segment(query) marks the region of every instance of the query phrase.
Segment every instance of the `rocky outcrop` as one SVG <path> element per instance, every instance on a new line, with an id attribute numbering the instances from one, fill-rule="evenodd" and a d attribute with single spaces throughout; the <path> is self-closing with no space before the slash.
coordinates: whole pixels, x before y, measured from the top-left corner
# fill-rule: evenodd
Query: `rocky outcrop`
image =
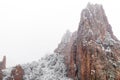
<path id="1" fill-rule="evenodd" d="M 120 55 L 119 57 L 120 46 L 117 45 L 120 45 L 119 42 L 113 34 L 110 24 L 108 22 L 107 18 L 103 9 L 101 5 L 94 5 L 88 4 L 86 9 L 83 10 L 81 14 L 81 20 L 79 26 L 77 39 L 76 44 L 77 49 L 76 54 L 78 56 L 74 56 L 76 57 L 76 67 L 79 68 L 78 71 L 80 73 L 80 77 L 78 73 L 77 74 L 78 78 L 82 80 L 96 80 L 94 79 L 107 80 L 116 79 L 118 71 L 117 68 L 119 68 L 117 64 L 117 63 L 119 60 Z M 117 53 L 115 49 L 119 50 L 118 51 Z"/>
<path id="2" fill-rule="evenodd" d="M 71 56 L 70 56 L 72 45 L 73 47 L 73 44 L 77 37 L 77 32 L 76 31 L 72 33 L 69 33 L 69 35 L 67 30 L 65 34 L 63 37 L 61 42 L 58 46 L 58 48 L 56 48 L 54 52 L 57 53 L 59 53 L 65 56 L 65 62 L 67 65 L 66 64 L 67 67 L 68 75 L 74 76 L 75 75 L 74 71 L 72 71 L 74 67 L 70 67 L 68 64 L 72 64 L 73 66 L 75 65 L 73 64 L 72 63 L 73 59 L 72 61 L 73 57 Z M 67 41 L 64 42 L 65 39 Z M 68 36 L 69 36 L 69 37 L 68 38 Z M 67 38 L 68 39 L 66 39 L 66 38 Z"/>
<path id="3" fill-rule="evenodd" d="M 94 5 L 89 3 L 86 8 L 82 10 L 81 15 L 81 19 L 80 21 L 78 30 L 72 33 L 69 31 L 67 31 L 65 35 L 63 37 L 61 42 L 55 50 L 55 53 L 60 53 L 58 54 L 51 55 L 43 59 L 42 58 L 40 62 L 34 62 L 30 64 L 27 64 L 21 67 L 20 65 L 17 66 L 7 70 L 6 67 L 6 57 L 4 57 L 2 62 L 0 64 L 0 80 L 48 80 L 70 80 L 71 77 L 74 80 L 120 80 L 120 42 L 113 34 L 111 26 L 108 21 L 102 6 L 97 4 Z M 67 65 L 67 76 L 69 77 L 66 77 L 66 67 Z M 65 62 L 66 66 L 64 64 L 64 59 L 65 56 Z M 63 56 L 61 55 L 64 55 L 64 57 Z"/>
<path id="4" fill-rule="evenodd" d="M 0 80 L 4 79 L 3 78 L 3 75 L 2 70 L 5 69 L 6 69 L 6 56 L 4 56 L 2 61 L 0 63 Z"/>
<path id="5" fill-rule="evenodd" d="M 78 31 L 72 34 L 74 36 L 71 36 L 69 42 L 65 43 L 66 46 L 62 46 L 63 48 L 62 50 L 57 53 L 63 53 L 61 54 L 65 55 L 66 60 L 66 64 L 68 67 L 68 76 L 74 79 L 75 80 L 120 80 L 120 43 L 119 41 L 113 34 L 111 26 L 108 21 L 104 11 L 102 5 L 95 4 L 95 5 L 89 3 L 86 8 L 82 10 L 81 15 L 81 19 L 79 25 Z M 57 49 L 61 48 L 59 47 L 59 45 Z"/>
<path id="6" fill-rule="evenodd" d="M 3 80 L 23 80 L 24 72 L 23 68 L 19 65 L 16 66 L 10 69 L 6 69 L 2 71 L 2 76 L 0 76 L 2 78 L 4 79 L 2 79 L 0 79 L 1 80 L 5 79 Z"/>
<path id="7" fill-rule="evenodd" d="M 6 56 L 4 56 L 2 61 L 0 63 L 0 70 L 7 68 L 6 67 Z"/>
<path id="8" fill-rule="evenodd" d="M 76 38 L 77 36 L 77 32 L 74 32 L 73 35 L 70 31 L 66 31 L 66 32 L 63 37 L 61 42 L 58 46 L 58 48 L 56 48 L 54 52 L 57 53 L 59 53 L 65 56 L 65 59 L 66 63 L 70 63 L 70 56 L 69 55 L 71 54 L 69 54 L 71 51 L 72 44 Z"/>
<path id="9" fill-rule="evenodd" d="M 24 72 L 24 71 L 20 65 L 19 65 L 14 68 L 13 69 L 11 72 L 12 79 L 15 80 L 23 80 Z"/>
<path id="10" fill-rule="evenodd" d="M 3 74 L 1 70 L 0 71 L 0 80 L 4 79 L 3 78 Z"/>

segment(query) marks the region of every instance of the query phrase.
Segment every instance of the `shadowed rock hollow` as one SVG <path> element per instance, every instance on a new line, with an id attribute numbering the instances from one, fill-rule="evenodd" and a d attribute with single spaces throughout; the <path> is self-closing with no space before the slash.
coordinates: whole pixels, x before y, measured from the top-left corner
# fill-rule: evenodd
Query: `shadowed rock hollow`
<path id="1" fill-rule="evenodd" d="M 120 80 L 120 43 L 119 41 L 113 34 L 111 26 L 108 21 L 104 11 L 102 5 L 95 4 L 95 5 L 89 3 L 86 8 L 82 10 L 81 15 L 81 19 L 80 21 L 78 30 L 70 35 L 72 36 L 66 37 L 69 38 L 66 42 L 62 42 L 59 44 L 57 49 L 55 49 L 55 52 L 65 55 L 66 63 L 68 70 L 67 69 L 68 75 L 68 76 L 74 79 L 75 80 Z M 63 44 L 64 43 L 64 46 L 60 46 Z M 66 36 L 68 36 L 67 34 Z M 60 49 L 61 48 L 63 49 Z"/>

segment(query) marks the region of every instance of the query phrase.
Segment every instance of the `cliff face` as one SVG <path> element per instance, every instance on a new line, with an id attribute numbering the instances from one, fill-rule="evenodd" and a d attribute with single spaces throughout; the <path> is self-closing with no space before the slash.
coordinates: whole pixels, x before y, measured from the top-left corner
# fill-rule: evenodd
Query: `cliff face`
<path id="1" fill-rule="evenodd" d="M 108 21 L 104 11 L 101 5 L 95 4 L 96 5 L 88 4 L 86 8 L 82 10 L 81 15 L 81 19 L 79 25 L 78 31 L 74 32 L 67 43 L 64 44 L 67 46 L 62 46 L 62 50 L 60 51 L 56 51 L 61 47 L 59 45 L 55 52 L 61 53 L 66 56 L 65 57 L 66 61 L 66 65 L 68 66 L 68 76 L 74 79 L 75 80 L 120 80 L 120 43 L 116 37 L 114 36 L 112 31 L 111 26 Z M 58 44 L 60 45 L 62 43 Z"/>
<path id="2" fill-rule="evenodd" d="M 68 65 L 70 63 L 70 56 L 69 56 L 71 52 L 71 48 L 73 44 L 73 43 L 76 39 L 77 35 L 77 32 L 71 33 L 70 31 L 66 31 L 66 32 L 63 37 L 61 42 L 58 46 L 58 48 L 56 48 L 54 52 L 57 53 L 59 53 L 65 56 L 65 61 Z M 67 64 L 66 66 L 69 67 Z"/>

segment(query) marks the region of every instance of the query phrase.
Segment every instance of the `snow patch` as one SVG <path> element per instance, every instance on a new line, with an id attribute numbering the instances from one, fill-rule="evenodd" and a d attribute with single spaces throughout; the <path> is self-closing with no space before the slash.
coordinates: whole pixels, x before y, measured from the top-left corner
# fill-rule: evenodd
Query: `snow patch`
<path id="1" fill-rule="evenodd" d="M 108 48 L 104 50 L 106 51 L 104 52 L 111 53 L 111 51 L 110 47 L 107 47 Z"/>

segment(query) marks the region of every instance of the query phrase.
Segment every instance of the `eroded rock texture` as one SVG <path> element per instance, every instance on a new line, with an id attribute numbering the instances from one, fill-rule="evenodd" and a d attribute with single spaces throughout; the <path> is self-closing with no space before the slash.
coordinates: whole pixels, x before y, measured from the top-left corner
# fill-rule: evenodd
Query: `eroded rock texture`
<path id="1" fill-rule="evenodd" d="M 14 80 L 23 80 L 24 71 L 20 65 L 16 66 L 11 72 L 11 75 L 13 79 Z"/>
<path id="2" fill-rule="evenodd" d="M 4 56 L 2 61 L 0 63 L 0 70 L 7 68 L 6 67 L 6 56 Z"/>
<path id="3" fill-rule="evenodd" d="M 88 4 L 86 8 L 82 10 L 81 15 L 81 19 L 79 25 L 78 31 L 77 31 L 70 36 L 68 41 L 65 44 L 65 46 L 57 46 L 59 47 L 54 51 L 65 55 L 66 63 L 66 64 L 68 67 L 68 76 L 74 79 L 75 80 L 120 80 L 120 43 L 118 39 L 114 36 L 112 31 L 111 26 L 108 21 L 102 6 L 97 4 L 93 5 L 94 4 Z M 59 44 L 60 45 L 63 43 L 63 42 Z M 62 47 L 62 50 L 59 49 Z"/>
<path id="4" fill-rule="evenodd" d="M 4 79 L 3 78 L 3 75 L 2 70 L 5 69 L 6 69 L 6 56 L 4 56 L 2 61 L 0 63 L 0 80 Z"/>
<path id="5" fill-rule="evenodd" d="M 66 71 L 68 71 L 68 75 L 69 75 L 73 78 L 75 74 L 74 67 L 74 62 L 73 58 L 74 58 L 71 54 L 70 56 L 71 51 L 71 47 L 72 48 L 74 44 L 72 43 L 76 43 L 74 41 L 76 40 L 77 36 L 77 32 L 75 31 L 74 33 L 70 33 L 68 30 L 64 35 L 60 44 L 59 43 L 57 50 L 56 48 L 54 52 L 57 53 L 59 53 L 65 56 L 65 62 L 67 65 L 66 65 L 68 70 Z M 73 49 L 73 52 L 77 50 Z M 72 66 L 70 66 L 71 63 Z M 64 41 L 65 39 L 65 43 Z M 69 64 L 70 65 L 68 65 L 68 64 Z"/>
<path id="6" fill-rule="evenodd" d="M 19 65 L 16 66 L 10 69 L 6 69 L 2 72 L 1 76 L 2 75 L 1 77 L 0 75 L 0 80 L 23 80 L 24 72 L 23 68 Z M 4 79 L 1 79 L 2 78 L 4 77 Z"/>

